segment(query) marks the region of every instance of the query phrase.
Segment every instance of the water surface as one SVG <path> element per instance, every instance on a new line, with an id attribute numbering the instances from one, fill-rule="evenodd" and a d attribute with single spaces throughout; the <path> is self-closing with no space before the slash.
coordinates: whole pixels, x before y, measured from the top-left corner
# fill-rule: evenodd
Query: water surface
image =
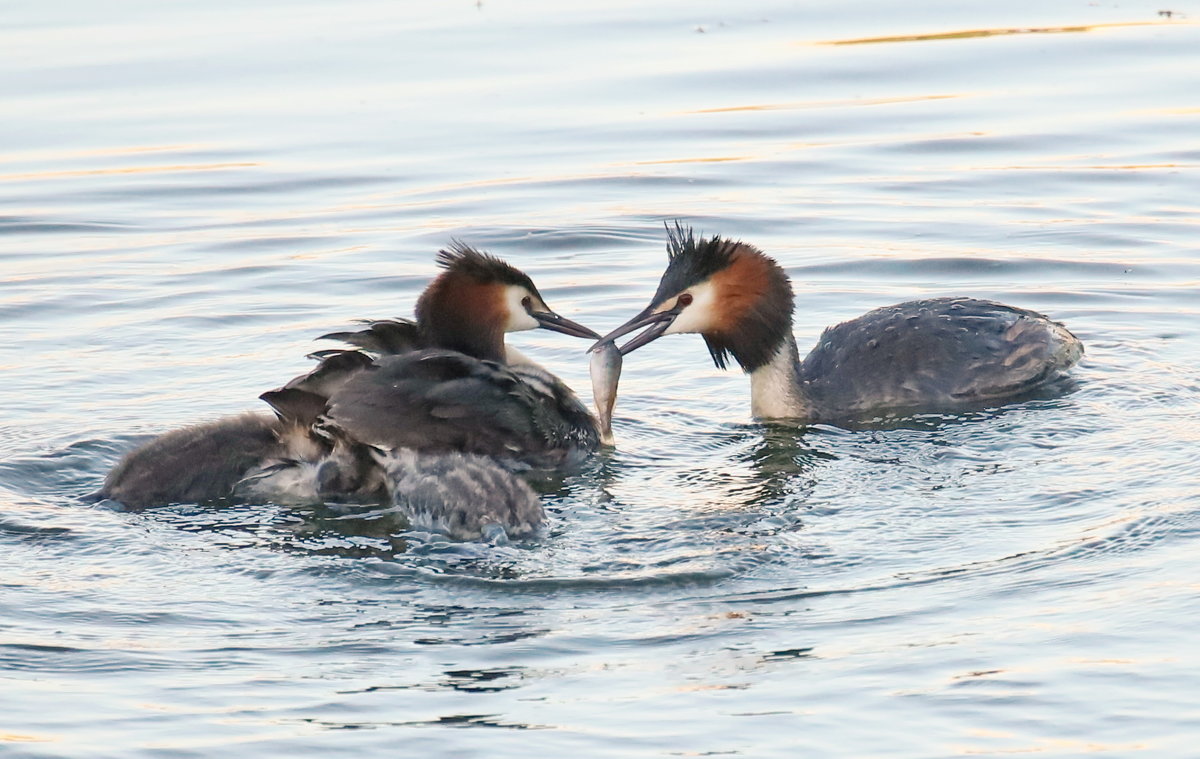
<path id="1" fill-rule="evenodd" d="M 0 138 L 0 616 L 0 754 L 23 757 L 542 756 L 1193 756 L 1200 700 L 1193 619 L 1200 610 L 1200 348 L 1200 198 L 1197 89 L 1200 7 L 1128 3 L 682 3 L 354 3 L 27 4 L 6 9 Z M 665 260 L 663 221 L 673 219 L 760 245 L 788 268 L 797 291 L 796 336 L 806 349 L 824 326 L 906 298 L 958 294 L 1003 300 L 1063 319 L 1088 346 L 1071 392 L 960 416 L 915 418 L 876 431 L 753 425 L 746 379 L 714 369 L 698 336 L 665 338 L 627 358 L 614 427 L 619 447 L 543 490 L 552 522 L 545 538 L 509 546 L 457 543 L 336 508 L 183 505 L 127 514 L 81 504 L 123 452 L 161 430 L 262 406 L 255 397 L 307 368 L 314 337 L 364 317 L 408 316 L 440 248 L 456 237 L 524 267 L 557 311 L 606 332 L 646 305 Z M 515 335 L 512 342 L 588 395 L 586 343 L 544 332 Z"/>

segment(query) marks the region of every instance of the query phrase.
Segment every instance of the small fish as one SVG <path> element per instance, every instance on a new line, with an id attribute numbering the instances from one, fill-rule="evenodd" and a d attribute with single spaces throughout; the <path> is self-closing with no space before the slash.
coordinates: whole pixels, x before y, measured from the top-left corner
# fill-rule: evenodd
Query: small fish
<path id="1" fill-rule="evenodd" d="M 592 355 L 589 368 L 592 385 L 593 398 L 600 426 L 601 442 L 606 445 L 615 445 L 611 426 L 612 416 L 616 401 L 618 384 L 622 366 L 622 355 L 612 340 L 607 340 L 595 344 L 589 351 Z"/>

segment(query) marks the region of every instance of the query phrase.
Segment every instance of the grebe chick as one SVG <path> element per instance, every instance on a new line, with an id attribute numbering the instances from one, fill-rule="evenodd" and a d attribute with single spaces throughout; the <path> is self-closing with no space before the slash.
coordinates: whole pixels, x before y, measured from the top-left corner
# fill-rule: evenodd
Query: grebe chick
<path id="1" fill-rule="evenodd" d="M 208 501 L 232 495 L 246 473 L 268 461 L 291 457 L 289 439 L 308 439 L 305 431 L 295 429 L 279 420 L 259 414 L 245 413 L 164 433 L 124 455 L 108 474 L 101 489 L 89 498 L 115 500 L 127 507 L 137 509 L 173 503 Z"/>
<path id="2" fill-rule="evenodd" d="M 602 339 L 610 340 L 647 327 L 620 349 L 624 355 L 666 334 L 701 333 L 716 366 L 726 368 L 730 355 L 751 378 L 751 412 L 758 419 L 789 419 L 801 423 L 859 421 L 882 414 L 950 411 L 1003 401 L 1052 382 L 1078 361 L 1084 350 L 1080 341 L 1062 325 L 1035 312 L 990 301 L 963 297 L 916 300 L 878 309 L 825 330 L 814 349 L 800 362 L 792 329 L 793 293 L 784 269 L 754 246 L 716 236 L 699 240 L 677 223 L 668 233 L 668 266 L 648 307 Z"/>
<path id="3" fill-rule="evenodd" d="M 476 537 L 487 524 L 496 523 L 511 534 L 526 534 L 540 520 L 541 506 L 531 488 L 509 472 L 532 467 L 552 468 L 571 463 L 597 447 L 600 437 L 594 418 L 560 379 L 503 344 L 505 332 L 542 328 L 596 340 L 598 334 L 551 311 L 529 277 L 505 262 L 457 243 L 437 258 L 443 270 L 418 298 L 415 320 L 372 321 L 364 331 L 329 334 L 361 348 L 315 353 L 321 362 L 314 370 L 263 396 L 276 412 L 275 419 L 250 414 L 168 432 L 127 455 L 110 473 L 97 495 L 137 507 L 228 498 L 291 502 L 351 498 L 362 500 L 392 499 L 399 507 L 413 502 L 415 518 L 425 515 L 457 537 Z M 499 501 L 492 505 L 480 500 L 478 487 L 456 492 L 454 483 L 469 482 L 472 472 L 493 484 Z M 444 476 L 445 483 L 431 488 L 429 478 Z"/>

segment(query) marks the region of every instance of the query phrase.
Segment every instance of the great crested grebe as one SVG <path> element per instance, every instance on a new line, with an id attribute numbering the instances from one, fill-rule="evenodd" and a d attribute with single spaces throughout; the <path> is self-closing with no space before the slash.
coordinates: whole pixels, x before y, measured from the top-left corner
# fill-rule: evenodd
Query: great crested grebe
<path id="1" fill-rule="evenodd" d="M 647 327 L 620 349 L 624 355 L 666 334 L 701 333 L 716 365 L 725 369 L 730 355 L 751 378 L 751 413 L 759 419 L 789 419 L 801 423 L 854 421 L 889 413 L 948 411 L 989 404 L 1019 395 L 1057 379 L 1083 355 L 1082 343 L 1062 325 L 1037 313 L 991 301 L 962 297 L 930 298 L 884 307 L 826 329 L 811 352 L 801 362 L 792 330 L 793 294 L 787 274 L 774 260 L 752 245 L 715 236 L 700 240 L 677 223 L 668 233 L 668 266 L 648 307 L 602 339 L 610 340 Z"/>
<path id="2" fill-rule="evenodd" d="M 419 526 L 433 527 L 463 538 L 477 537 L 498 526 L 511 536 L 529 533 L 543 520 L 540 502 L 530 486 L 511 472 L 529 468 L 552 469 L 576 462 L 599 445 L 598 423 L 563 382 L 504 343 L 504 333 L 541 328 L 596 340 L 598 334 L 551 311 L 528 275 L 497 258 L 458 243 L 437 255 L 442 271 L 418 298 L 414 320 L 370 321 L 365 329 L 322 336 L 348 342 L 358 349 L 319 351 L 317 368 L 261 396 L 277 413 L 275 418 L 249 413 L 166 433 L 125 456 L 110 473 L 98 495 L 135 507 L 226 498 L 292 501 L 389 498 Z"/>

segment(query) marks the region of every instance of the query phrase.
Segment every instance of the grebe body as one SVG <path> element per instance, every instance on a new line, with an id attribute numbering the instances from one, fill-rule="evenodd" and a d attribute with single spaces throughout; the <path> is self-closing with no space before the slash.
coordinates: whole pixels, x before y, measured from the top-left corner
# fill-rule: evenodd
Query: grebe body
<path id="1" fill-rule="evenodd" d="M 817 344 L 797 367 L 798 380 L 818 420 L 852 418 L 887 410 L 937 411 L 984 405 L 1030 392 L 1062 376 L 1082 355 L 1082 344 L 1062 325 L 1038 313 L 992 301 L 963 297 L 951 297 L 910 301 L 878 309 L 825 330 Z"/>

